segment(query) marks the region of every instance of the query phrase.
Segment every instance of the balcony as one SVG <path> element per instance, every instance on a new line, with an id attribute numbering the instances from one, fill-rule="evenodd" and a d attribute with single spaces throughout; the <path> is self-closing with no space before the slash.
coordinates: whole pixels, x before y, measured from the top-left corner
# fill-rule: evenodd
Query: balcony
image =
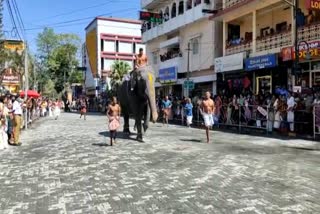
<path id="1" fill-rule="evenodd" d="M 182 14 L 170 19 L 169 20 L 151 28 L 151 29 L 146 30 L 142 35 L 142 39 L 144 43 L 154 39 L 160 36 L 167 34 L 187 25 L 199 20 L 207 18 L 207 14 L 202 13 L 203 8 L 204 9 L 211 9 L 211 4 L 202 3 L 191 9 L 186 11 Z"/>
<path id="2" fill-rule="evenodd" d="M 160 62 L 159 67 L 159 69 L 162 69 L 172 67 L 177 67 L 177 71 L 178 73 L 182 73 L 184 72 L 182 64 L 183 62 L 183 57 L 176 57 L 162 62 Z"/>
<path id="3" fill-rule="evenodd" d="M 299 31 L 298 37 L 300 41 L 310 41 L 319 40 L 320 38 L 320 23 L 315 23 L 315 24 L 304 26 L 300 28 L 299 27 Z"/>
<path id="4" fill-rule="evenodd" d="M 292 44 L 292 32 L 290 31 L 285 31 L 287 32 L 280 33 L 275 35 L 269 36 L 259 39 L 257 39 L 256 50 L 258 52 L 272 50 L 276 49 L 275 52 L 280 52 L 280 50 L 282 47 L 289 46 Z"/>
<path id="5" fill-rule="evenodd" d="M 230 46 L 226 48 L 226 54 L 224 55 L 230 55 L 242 52 L 248 51 L 250 54 L 252 51 L 252 42 L 246 42 L 248 43 L 238 45 Z"/>
<path id="6" fill-rule="evenodd" d="M 223 8 L 224 9 L 226 9 L 234 6 L 242 2 L 247 1 L 245 0 L 225 0 L 225 2 Z"/>

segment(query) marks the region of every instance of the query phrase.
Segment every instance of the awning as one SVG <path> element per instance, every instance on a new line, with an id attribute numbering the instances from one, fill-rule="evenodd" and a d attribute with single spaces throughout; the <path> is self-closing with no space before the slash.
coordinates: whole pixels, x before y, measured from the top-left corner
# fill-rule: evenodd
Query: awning
<path id="1" fill-rule="evenodd" d="M 160 49 L 171 47 L 175 45 L 179 44 L 180 40 L 180 37 L 175 37 L 173 38 L 168 40 L 164 42 L 161 42 L 159 46 Z"/>

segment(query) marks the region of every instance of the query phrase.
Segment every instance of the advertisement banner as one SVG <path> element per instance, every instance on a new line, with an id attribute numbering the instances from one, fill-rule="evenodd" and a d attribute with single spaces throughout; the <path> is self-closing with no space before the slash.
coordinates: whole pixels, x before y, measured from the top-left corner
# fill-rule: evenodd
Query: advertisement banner
<path id="1" fill-rule="evenodd" d="M 159 81 L 162 82 L 175 82 L 177 79 L 177 68 L 175 67 L 168 67 L 170 68 L 160 69 L 159 72 Z"/>
<path id="2" fill-rule="evenodd" d="M 223 57 L 215 58 L 215 71 L 216 73 L 230 71 L 239 70 L 243 69 L 243 63 L 245 55 L 245 53 L 243 52 L 241 53 L 235 54 Z"/>
<path id="3" fill-rule="evenodd" d="M 262 69 L 276 67 L 278 62 L 276 54 L 268 54 L 270 55 L 266 55 L 249 58 L 245 60 L 245 70 L 248 71 Z"/>
<path id="4" fill-rule="evenodd" d="M 310 56 L 312 59 L 316 58 L 320 58 L 320 41 L 315 41 L 311 42 L 308 42 L 308 45 L 307 45 L 303 43 L 299 45 L 299 60 L 306 60 L 307 58 L 308 48 L 309 50 Z M 295 60 L 295 48 L 293 47 L 286 47 L 281 50 L 281 56 L 283 61 Z"/>
<path id="5" fill-rule="evenodd" d="M 305 0 L 306 4 L 307 11 L 308 10 L 320 10 L 320 0 Z"/>

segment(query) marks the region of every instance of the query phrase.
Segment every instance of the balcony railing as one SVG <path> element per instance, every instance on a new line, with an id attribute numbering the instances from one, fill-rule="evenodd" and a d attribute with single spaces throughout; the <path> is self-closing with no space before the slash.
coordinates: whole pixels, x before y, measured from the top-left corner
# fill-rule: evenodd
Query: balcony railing
<path id="1" fill-rule="evenodd" d="M 320 38 L 320 23 L 315 23 L 317 24 L 308 25 L 301 27 L 298 32 L 299 32 L 298 37 L 300 41 L 310 41 L 319 40 Z"/>
<path id="2" fill-rule="evenodd" d="M 246 0 L 225 0 L 224 8 L 223 9 L 229 8 L 235 5 L 244 1 Z"/>
<path id="3" fill-rule="evenodd" d="M 263 51 L 270 50 L 287 46 L 290 46 L 292 43 L 292 33 L 291 31 L 288 31 L 274 35 L 267 36 L 263 38 L 259 39 L 257 39 L 256 47 L 256 51 L 259 52 Z"/>
<path id="4" fill-rule="evenodd" d="M 248 43 L 237 45 L 231 46 L 226 48 L 226 54 L 224 55 L 230 55 L 246 51 L 249 51 L 251 54 L 252 48 L 252 42 L 246 42 Z"/>

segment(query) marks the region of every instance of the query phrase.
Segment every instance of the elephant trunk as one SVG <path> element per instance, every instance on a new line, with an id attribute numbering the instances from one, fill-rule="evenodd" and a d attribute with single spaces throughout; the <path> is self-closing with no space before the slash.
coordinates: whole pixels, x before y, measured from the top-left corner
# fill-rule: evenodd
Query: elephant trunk
<path id="1" fill-rule="evenodd" d="M 155 95 L 153 95 L 153 97 L 151 92 L 148 96 L 150 111 L 151 109 L 152 122 L 154 123 L 156 122 L 158 118 L 158 114 L 157 110 L 156 105 Z"/>

